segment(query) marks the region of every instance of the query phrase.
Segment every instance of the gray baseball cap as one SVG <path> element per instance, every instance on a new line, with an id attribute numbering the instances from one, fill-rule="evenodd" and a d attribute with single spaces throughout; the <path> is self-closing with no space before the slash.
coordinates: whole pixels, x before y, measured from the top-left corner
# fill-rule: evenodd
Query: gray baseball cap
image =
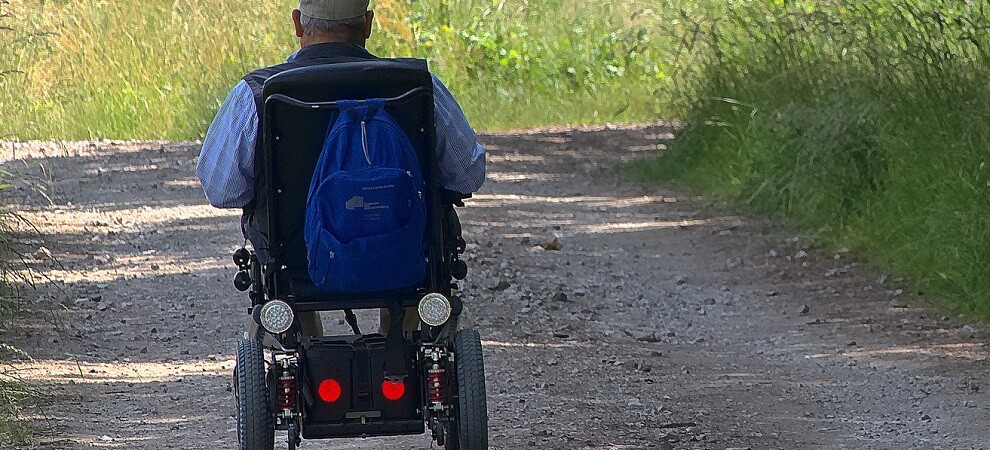
<path id="1" fill-rule="evenodd" d="M 368 11 L 370 0 L 300 0 L 300 10 L 303 14 L 312 18 L 326 20 L 343 20 L 356 18 L 362 16 Z"/>

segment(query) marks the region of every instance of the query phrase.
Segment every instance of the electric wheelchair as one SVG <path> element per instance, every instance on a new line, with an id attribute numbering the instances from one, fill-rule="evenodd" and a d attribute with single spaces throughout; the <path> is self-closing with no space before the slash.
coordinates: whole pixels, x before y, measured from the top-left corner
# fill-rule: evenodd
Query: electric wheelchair
<path id="1" fill-rule="evenodd" d="M 466 247 L 454 207 L 463 205 L 464 196 L 444 190 L 439 186 L 432 78 L 422 60 L 374 60 L 337 63 L 293 69 L 271 77 L 264 85 L 259 137 L 262 141 L 256 161 L 260 165 L 253 219 L 267 240 L 265 249 L 239 249 L 233 256 L 239 271 L 233 281 L 238 290 L 250 292 L 250 315 L 258 326 L 238 343 L 235 376 L 238 439 L 241 450 L 273 449 L 277 430 L 287 431 L 288 449 L 296 449 L 302 440 L 423 434 L 429 429 L 435 442 L 448 449 L 488 449 L 488 419 L 482 347 L 477 330 L 458 330 L 458 317 L 464 306 L 454 290 L 467 273 L 467 266 L 459 257 Z M 427 213 L 426 246 L 427 269 L 420 284 L 398 291 L 351 294 L 322 292 L 309 279 L 303 229 L 308 189 L 329 126 L 338 114 L 337 101 L 385 99 L 385 108 L 398 122 L 416 149 L 426 186 Z M 342 312 L 354 335 L 340 336 L 307 336 L 302 332 L 299 313 Z M 362 334 L 353 310 L 372 309 L 387 311 L 387 333 Z M 403 330 L 404 316 L 416 311 L 421 325 L 415 330 Z"/>

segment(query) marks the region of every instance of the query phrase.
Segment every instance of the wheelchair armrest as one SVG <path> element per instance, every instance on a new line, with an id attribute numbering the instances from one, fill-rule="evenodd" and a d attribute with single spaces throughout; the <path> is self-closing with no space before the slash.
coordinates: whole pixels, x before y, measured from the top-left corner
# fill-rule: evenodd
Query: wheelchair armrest
<path id="1" fill-rule="evenodd" d="M 451 190 L 445 189 L 440 189 L 440 195 L 442 203 L 459 207 L 465 207 L 463 200 L 471 198 L 473 194 L 463 194 L 459 192 Z"/>

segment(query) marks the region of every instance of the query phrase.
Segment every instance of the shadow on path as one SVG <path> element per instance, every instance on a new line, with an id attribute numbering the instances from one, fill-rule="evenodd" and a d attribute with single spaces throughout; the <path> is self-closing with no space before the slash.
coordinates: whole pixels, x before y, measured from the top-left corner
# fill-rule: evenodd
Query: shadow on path
<path id="1" fill-rule="evenodd" d="M 472 273 L 464 285 L 468 321 L 479 329 L 486 342 L 493 448 L 621 449 L 650 448 L 906 448 L 937 445 L 959 448 L 985 444 L 988 432 L 965 427 L 986 413 L 989 389 L 987 349 L 973 334 L 905 295 L 888 293 L 905 287 L 892 282 L 879 283 L 849 255 L 833 255 L 786 238 L 767 224 L 728 215 L 699 199 L 621 179 L 616 166 L 654 153 L 671 128 L 658 125 L 616 129 L 546 130 L 483 136 L 490 160 L 490 180 L 462 212 Z M 237 213 L 208 207 L 194 175 L 197 149 L 193 144 L 128 143 L 46 149 L 40 143 L 0 156 L 0 167 L 19 179 L 13 194 L 14 206 L 46 236 L 34 243 L 50 250 L 58 262 L 40 258 L 29 262 L 48 278 L 37 292 L 29 291 L 21 332 L 8 337 L 37 359 L 15 365 L 22 376 L 53 394 L 52 402 L 27 412 L 43 430 L 36 448 L 234 448 L 235 442 L 229 377 L 234 345 L 246 320 L 246 299 L 231 288 L 230 252 L 240 244 Z M 426 437 L 334 443 L 350 448 L 425 448 Z M 346 332 L 340 317 L 327 316 L 324 321 L 337 332 Z"/>

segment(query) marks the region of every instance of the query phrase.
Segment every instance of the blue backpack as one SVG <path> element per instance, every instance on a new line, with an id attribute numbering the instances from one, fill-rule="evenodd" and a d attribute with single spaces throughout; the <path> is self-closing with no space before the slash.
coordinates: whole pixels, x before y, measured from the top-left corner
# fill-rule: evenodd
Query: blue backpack
<path id="1" fill-rule="evenodd" d="M 307 202 L 304 235 L 311 281 L 322 290 L 335 293 L 361 293 L 391 291 L 410 287 L 422 283 L 426 279 L 425 237 L 426 221 L 425 185 L 415 149 L 399 125 L 384 109 L 384 99 L 363 101 L 339 101 L 339 118 L 330 127 L 312 179 Z"/>

